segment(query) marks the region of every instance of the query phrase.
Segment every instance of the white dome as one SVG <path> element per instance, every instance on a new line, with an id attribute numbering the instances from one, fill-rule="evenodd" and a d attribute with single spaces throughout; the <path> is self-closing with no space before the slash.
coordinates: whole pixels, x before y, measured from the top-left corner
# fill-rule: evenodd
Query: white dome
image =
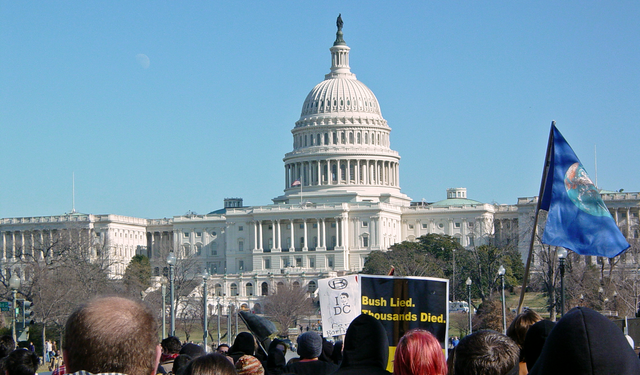
<path id="1" fill-rule="evenodd" d="M 331 77 L 316 85 L 307 96 L 302 108 L 300 121 L 309 116 L 315 116 L 325 114 L 330 114 L 334 115 L 341 113 L 350 116 L 354 114 L 363 115 L 375 115 L 381 119 L 382 117 L 377 99 L 371 90 L 361 82 L 354 78 Z"/>

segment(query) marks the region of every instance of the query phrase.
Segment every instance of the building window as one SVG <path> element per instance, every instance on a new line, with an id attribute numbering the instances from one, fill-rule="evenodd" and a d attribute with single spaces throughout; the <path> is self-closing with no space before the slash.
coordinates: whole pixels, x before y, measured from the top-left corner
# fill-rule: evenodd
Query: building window
<path id="1" fill-rule="evenodd" d="M 413 230 L 414 229 L 414 225 L 412 224 L 410 224 L 408 225 L 409 229 Z"/>
<path id="2" fill-rule="evenodd" d="M 253 296 L 253 284 L 251 283 L 247 283 L 245 287 L 245 292 L 247 296 Z"/>
<path id="3" fill-rule="evenodd" d="M 327 256 L 327 264 L 328 268 L 334 269 L 334 257 L 332 256 Z"/>
<path id="4" fill-rule="evenodd" d="M 313 281 L 313 280 L 308 283 L 308 292 L 310 293 L 314 293 L 317 289 L 317 285 L 316 281 Z"/>
<path id="5" fill-rule="evenodd" d="M 315 258 L 314 256 L 311 256 L 308 258 L 309 268 L 315 268 Z"/>
<path id="6" fill-rule="evenodd" d="M 317 223 L 313 223 L 313 228 L 316 229 L 317 229 Z"/>
<path id="7" fill-rule="evenodd" d="M 368 221 L 363 221 L 362 223 L 362 227 L 368 227 L 368 223 L 369 225 Z"/>
<path id="8" fill-rule="evenodd" d="M 282 267 L 285 268 L 290 267 L 290 260 L 288 256 L 286 257 L 282 257 L 281 259 L 282 263 Z"/>
<path id="9" fill-rule="evenodd" d="M 302 229 L 304 229 L 304 224 L 299 224 L 299 228 Z"/>
<path id="10" fill-rule="evenodd" d="M 184 232 L 183 234 L 185 238 L 188 238 L 189 237 L 189 233 L 188 232 Z"/>
<path id="11" fill-rule="evenodd" d="M 213 256 L 217 255 L 217 251 L 218 245 L 216 242 L 213 242 L 211 245 L 211 255 Z"/>
<path id="12" fill-rule="evenodd" d="M 238 264 L 238 268 L 240 272 L 244 271 L 244 262 L 243 260 L 239 260 Z"/>
<path id="13" fill-rule="evenodd" d="M 426 223 L 423 223 L 422 225 L 422 229 L 427 229 L 428 227 Z"/>
<path id="14" fill-rule="evenodd" d="M 265 258 L 264 261 L 264 268 L 266 269 L 270 269 L 271 267 L 270 260 L 269 258 Z"/>
<path id="15" fill-rule="evenodd" d="M 201 237 L 202 236 L 202 232 L 196 232 L 196 236 L 199 237 Z"/>
<path id="16" fill-rule="evenodd" d="M 268 282 L 263 282 L 261 285 L 261 295 L 263 296 L 267 296 L 269 292 Z"/>
<path id="17" fill-rule="evenodd" d="M 304 237 L 300 237 L 300 247 L 304 247 Z"/>
<path id="18" fill-rule="evenodd" d="M 243 242 L 242 240 L 238 242 L 238 249 L 241 253 L 244 249 L 244 240 Z"/>
<path id="19" fill-rule="evenodd" d="M 239 230 L 238 228 L 239 231 L 243 231 L 243 226 L 239 226 Z"/>
<path id="20" fill-rule="evenodd" d="M 469 222 L 468 225 L 469 228 L 473 228 L 474 227 L 474 223 L 473 222 Z"/>
<path id="21" fill-rule="evenodd" d="M 335 228 L 336 227 L 336 223 L 334 222 L 331 223 L 331 228 Z"/>
<path id="22" fill-rule="evenodd" d="M 216 235 L 217 237 L 217 232 L 215 231 L 213 231 L 212 230 L 211 235 L 215 237 Z"/>
<path id="23" fill-rule="evenodd" d="M 196 254 L 197 256 L 201 256 L 202 254 L 202 245 L 200 244 L 196 244 L 195 249 L 196 247 Z"/>
<path id="24" fill-rule="evenodd" d="M 215 295 L 218 296 L 222 296 L 222 288 L 221 284 L 216 284 L 215 287 Z"/>
<path id="25" fill-rule="evenodd" d="M 461 223 L 459 222 L 455 222 L 454 225 L 455 228 L 459 228 L 461 227 Z"/>
<path id="26" fill-rule="evenodd" d="M 238 296 L 238 288 L 236 284 L 234 283 L 232 283 L 230 287 L 230 292 L 231 296 Z"/>
<path id="27" fill-rule="evenodd" d="M 364 236 L 366 237 L 362 237 L 362 246 L 365 248 L 367 248 L 369 245 L 368 237 Z"/>
<path id="28" fill-rule="evenodd" d="M 296 257 L 295 260 L 296 263 L 296 267 L 302 267 L 302 257 Z"/>

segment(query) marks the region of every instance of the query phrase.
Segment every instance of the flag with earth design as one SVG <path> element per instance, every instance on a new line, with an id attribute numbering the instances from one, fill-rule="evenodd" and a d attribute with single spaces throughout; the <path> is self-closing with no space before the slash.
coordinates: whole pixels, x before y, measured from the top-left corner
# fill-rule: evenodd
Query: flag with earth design
<path id="1" fill-rule="evenodd" d="M 542 240 L 544 244 L 564 247 L 582 255 L 603 256 L 611 258 L 617 256 L 630 246 L 620 231 L 600 195 L 577 156 L 553 123 L 550 138 L 549 166 L 544 187 L 540 208 L 549 212 Z"/>

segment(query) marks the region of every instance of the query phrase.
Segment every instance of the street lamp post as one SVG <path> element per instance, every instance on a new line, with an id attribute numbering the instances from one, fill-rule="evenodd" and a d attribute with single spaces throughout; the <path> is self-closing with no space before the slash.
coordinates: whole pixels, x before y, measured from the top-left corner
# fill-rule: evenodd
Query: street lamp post
<path id="1" fill-rule="evenodd" d="M 165 280 L 163 276 L 163 279 L 161 283 L 162 305 L 162 339 L 166 338 L 166 278 Z"/>
<path id="2" fill-rule="evenodd" d="M 567 250 L 564 248 L 560 248 L 557 253 L 559 260 L 559 266 L 561 281 L 561 317 L 564 316 L 565 308 L 565 289 L 564 285 L 565 265 L 565 260 L 567 256 Z"/>
<path id="3" fill-rule="evenodd" d="M 169 273 L 170 295 L 170 335 L 175 337 L 175 301 L 174 278 L 174 267 L 176 263 L 176 258 L 173 252 L 170 252 L 167 258 L 167 262 L 169 265 Z"/>
<path id="4" fill-rule="evenodd" d="M 203 278 L 203 309 L 204 313 L 203 322 L 203 339 L 204 349 L 207 353 L 208 344 L 207 346 L 208 332 L 208 307 L 207 300 L 208 298 L 207 283 L 209 275 L 207 270 L 205 269 L 202 276 Z"/>
<path id="5" fill-rule="evenodd" d="M 15 272 L 9 280 L 9 285 L 11 290 L 12 296 L 12 335 L 14 342 L 17 342 L 16 331 L 16 297 L 17 291 L 20 287 L 21 283 L 21 279 L 20 279 Z"/>
<path id="6" fill-rule="evenodd" d="M 505 286 L 504 282 L 505 274 L 506 271 L 502 264 L 499 268 L 498 273 L 501 279 L 501 283 L 502 307 L 503 332 L 503 334 L 506 334 L 506 313 L 505 292 Z"/>
<path id="7" fill-rule="evenodd" d="M 222 312 L 222 306 L 219 298 L 218 297 L 217 304 L 218 309 L 217 318 L 217 344 L 215 345 L 220 345 L 221 343 L 221 320 L 220 316 Z"/>
<path id="8" fill-rule="evenodd" d="M 468 314 L 468 318 L 469 334 L 473 333 L 472 332 L 472 315 L 471 294 L 471 290 L 472 280 L 468 277 L 465 283 L 467 285 L 468 297 L 468 307 L 469 309 Z"/>
<path id="9" fill-rule="evenodd" d="M 452 282 L 453 286 L 452 291 L 452 299 L 455 303 L 456 300 L 455 295 L 455 289 L 456 285 L 455 280 L 456 280 L 455 276 L 456 272 L 456 264 L 455 255 L 456 251 L 455 246 L 452 251 L 453 261 L 453 269 Z"/>

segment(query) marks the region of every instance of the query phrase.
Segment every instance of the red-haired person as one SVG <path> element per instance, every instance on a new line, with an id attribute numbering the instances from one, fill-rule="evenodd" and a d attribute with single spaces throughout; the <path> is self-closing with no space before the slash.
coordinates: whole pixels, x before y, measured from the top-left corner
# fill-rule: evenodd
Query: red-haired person
<path id="1" fill-rule="evenodd" d="M 446 375 L 448 370 L 442 347 L 434 335 L 425 330 L 419 329 L 414 329 L 407 332 L 399 341 L 395 352 L 394 365 L 394 375 Z"/>

